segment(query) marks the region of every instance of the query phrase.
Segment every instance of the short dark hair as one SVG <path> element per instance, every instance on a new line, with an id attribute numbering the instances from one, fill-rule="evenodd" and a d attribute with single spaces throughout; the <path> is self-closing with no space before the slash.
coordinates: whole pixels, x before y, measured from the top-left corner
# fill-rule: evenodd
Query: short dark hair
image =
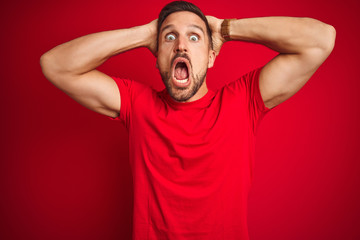
<path id="1" fill-rule="evenodd" d="M 212 50 L 213 49 L 213 45 L 211 32 L 209 24 L 206 17 L 205 16 L 201 10 L 195 5 L 189 2 L 183 1 L 173 1 L 165 6 L 160 12 L 159 14 L 157 26 L 157 46 L 158 48 L 160 28 L 162 24 L 166 18 L 167 17 L 174 12 L 185 11 L 191 12 L 199 16 L 204 22 L 205 23 L 210 46 Z"/>

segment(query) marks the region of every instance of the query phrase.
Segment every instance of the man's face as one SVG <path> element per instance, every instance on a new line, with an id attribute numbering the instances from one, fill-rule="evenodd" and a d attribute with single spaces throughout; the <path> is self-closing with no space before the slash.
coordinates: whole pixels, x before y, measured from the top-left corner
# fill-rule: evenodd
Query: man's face
<path id="1" fill-rule="evenodd" d="M 206 81 L 205 81 L 207 69 L 213 66 L 215 58 L 215 52 L 209 48 L 209 39 L 206 33 L 206 26 L 202 19 L 194 13 L 185 11 L 171 13 L 164 21 L 160 27 L 157 58 L 157 66 L 163 81 L 171 97 L 177 101 L 184 102 L 188 102 L 196 100 L 205 95 L 207 91 Z"/>

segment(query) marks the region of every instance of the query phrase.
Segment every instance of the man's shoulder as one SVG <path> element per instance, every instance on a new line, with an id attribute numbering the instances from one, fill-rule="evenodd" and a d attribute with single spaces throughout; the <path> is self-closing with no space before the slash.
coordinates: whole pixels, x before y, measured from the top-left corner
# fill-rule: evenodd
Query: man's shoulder
<path id="1" fill-rule="evenodd" d="M 116 76 L 110 76 L 117 84 L 120 90 L 126 90 L 130 92 L 133 92 L 137 94 L 142 94 L 147 92 L 150 93 L 154 93 L 158 92 L 151 86 L 145 83 L 135 80 L 129 78 L 125 78 Z"/>
<path id="2" fill-rule="evenodd" d="M 246 87 L 254 81 L 258 81 L 259 79 L 259 75 L 261 71 L 262 67 L 258 67 L 241 75 L 241 76 L 225 84 L 220 90 L 228 90 L 233 91 L 237 90 L 246 89 Z"/>

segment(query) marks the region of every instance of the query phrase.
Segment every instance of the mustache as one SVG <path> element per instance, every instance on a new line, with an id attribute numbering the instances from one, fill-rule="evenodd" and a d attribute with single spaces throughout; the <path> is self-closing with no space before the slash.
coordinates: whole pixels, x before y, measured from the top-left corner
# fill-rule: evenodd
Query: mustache
<path id="1" fill-rule="evenodd" d="M 172 66 L 174 61 L 178 58 L 180 58 L 178 57 L 184 58 L 188 60 L 191 67 L 192 67 L 191 61 L 189 57 L 186 53 L 176 53 L 176 54 L 173 58 L 171 62 L 171 66 Z"/>

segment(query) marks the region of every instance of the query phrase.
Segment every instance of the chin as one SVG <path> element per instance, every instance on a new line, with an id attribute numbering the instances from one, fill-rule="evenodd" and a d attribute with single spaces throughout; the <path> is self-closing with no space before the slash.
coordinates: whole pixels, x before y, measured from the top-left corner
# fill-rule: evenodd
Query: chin
<path id="1" fill-rule="evenodd" d="M 194 87 L 191 84 L 191 86 L 184 88 L 176 88 L 172 86 L 167 86 L 167 90 L 170 96 L 175 100 L 179 102 L 185 102 L 187 101 L 196 94 L 197 90 L 192 88 Z"/>
<path id="2" fill-rule="evenodd" d="M 174 76 L 168 72 L 160 72 L 161 77 L 166 88 L 169 94 L 175 101 L 182 102 L 186 102 L 194 96 L 199 90 L 203 84 L 206 77 L 207 69 L 203 69 L 205 70 L 200 74 L 199 75 L 195 75 L 191 73 L 189 75 L 189 82 L 191 83 L 184 85 L 186 86 L 182 86 L 178 84 L 174 84 Z"/>

